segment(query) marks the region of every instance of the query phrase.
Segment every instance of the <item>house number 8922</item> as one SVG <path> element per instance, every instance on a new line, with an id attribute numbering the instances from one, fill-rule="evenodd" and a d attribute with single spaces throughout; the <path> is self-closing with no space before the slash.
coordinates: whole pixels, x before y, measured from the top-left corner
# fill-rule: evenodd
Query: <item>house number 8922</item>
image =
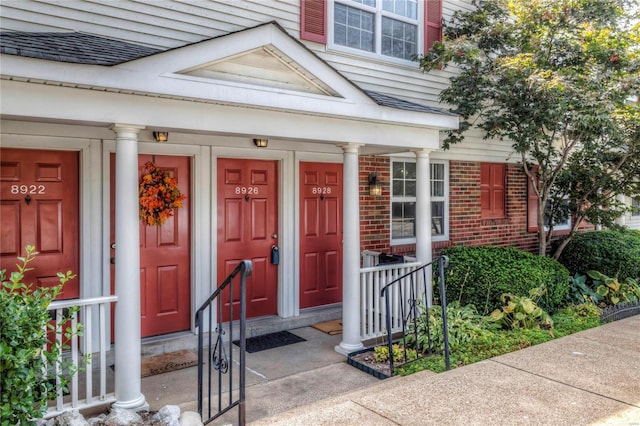
<path id="1" fill-rule="evenodd" d="M 11 185 L 11 194 L 45 194 L 46 190 L 45 185 Z"/>

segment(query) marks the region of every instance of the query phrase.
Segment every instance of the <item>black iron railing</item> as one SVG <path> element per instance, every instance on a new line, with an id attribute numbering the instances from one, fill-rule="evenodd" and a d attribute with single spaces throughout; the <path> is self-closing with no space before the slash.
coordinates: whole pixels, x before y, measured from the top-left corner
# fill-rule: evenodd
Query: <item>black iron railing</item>
<path id="1" fill-rule="evenodd" d="M 195 315 L 196 326 L 198 330 L 198 412 L 203 419 L 203 423 L 207 424 L 238 406 L 238 425 L 244 425 L 246 421 L 245 414 L 245 374 L 246 340 L 245 332 L 246 324 L 246 280 L 252 273 L 252 262 L 245 260 L 238 265 L 207 300 L 197 311 Z M 238 320 L 239 330 L 239 336 L 238 340 L 239 350 L 238 380 L 239 386 L 236 398 L 233 397 L 234 375 L 234 361 L 231 345 L 234 340 L 233 329 L 231 325 L 234 320 Z M 229 343 L 226 349 L 223 338 L 225 331 L 223 324 L 228 321 L 229 338 L 225 340 Z M 239 281 L 239 300 L 234 300 L 234 281 Z M 213 412 L 212 390 L 217 389 L 217 403 Z M 204 334 L 208 329 L 208 340 L 207 353 L 205 358 Z M 208 370 L 205 386 L 204 369 L 204 362 L 208 360 Z M 203 404 L 206 392 L 207 398 L 207 411 L 203 413 Z M 211 385 L 215 375 L 212 370 L 217 370 L 216 386 Z M 208 326 L 205 331 L 204 320 L 205 315 L 208 319 Z M 223 390 L 226 385 L 227 391 Z M 223 396 L 227 393 L 228 397 Z"/>
<path id="2" fill-rule="evenodd" d="M 404 359 L 408 360 L 407 351 L 410 341 L 415 342 L 417 347 L 419 324 L 421 320 L 426 322 L 428 347 L 430 348 L 427 354 L 432 354 L 432 343 L 430 325 L 428 314 L 432 302 L 429 298 L 428 286 L 430 285 L 432 266 L 437 263 L 438 267 L 437 277 L 439 284 L 440 299 L 442 314 L 444 348 L 443 352 L 446 369 L 450 369 L 448 329 L 446 311 L 445 276 L 444 271 L 449 261 L 446 256 L 442 256 L 394 280 L 381 289 L 381 295 L 385 300 L 387 339 L 389 358 L 390 377 L 394 375 L 394 353 L 393 349 L 394 341 L 392 326 L 392 316 L 399 310 L 402 326 L 400 338 L 404 352 Z M 391 305 L 392 292 L 396 293 L 396 307 Z M 420 355 L 420 350 L 415 351 Z M 409 286 L 405 285 L 409 280 Z"/>

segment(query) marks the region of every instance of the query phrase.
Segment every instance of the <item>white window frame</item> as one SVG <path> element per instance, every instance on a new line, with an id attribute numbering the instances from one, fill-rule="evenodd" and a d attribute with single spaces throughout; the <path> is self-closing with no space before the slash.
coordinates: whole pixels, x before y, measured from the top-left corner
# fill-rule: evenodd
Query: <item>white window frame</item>
<path id="1" fill-rule="evenodd" d="M 631 213 L 631 217 L 640 217 L 640 197 L 631 197 L 631 207 L 634 208 L 638 208 L 638 210 L 632 210 Z"/>
<path id="2" fill-rule="evenodd" d="M 449 161 L 430 160 L 429 165 L 429 189 L 431 192 L 431 166 L 436 164 L 444 166 L 444 196 L 430 196 L 430 202 L 443 202 L 444 206 L 443 213 L 443 233 L 440 235 L 432 235 L 432 242 L 449 241 L 449 224 L 450 220 L 449 213 Z M 393 197 L 393 164 L 397 162 L 406 163 L 415 163 L 415 159 L 403 158 L 396 158 L 390 160 L 390 178 L 391 182 L 390 195 L 390 212 L 389 216 L 390 226 L 390 245 L 393 246 L 412 244 L 416 244 L 416 238 L 398 238 L 394 239 L 392 236 L 393 229 L 393 202 L 416 202 L 416 197 L 397 196 Z M 430 233 L 433 227 L 430 227 Z"/>
<path id="3" fill-rule="evenodd" d="M 376 0 L 376 7 L 367 6 L 352 0 L 328 0 L 328 4 L 327 11 L 328 41 L 327 45 L 329 49 L 336 51 L 367 57 L 374 60 L 382 60 L 416 68 L 420 65 L 415 61 L 385 55 L 381 53 L 382 45 L 382 37 L 381 33 L 382 23 L 382 16 L 390 17 L 390 18 L 417 26 L 416 55 L 424 51 L 424 1 L 418 1 L 417 6 L 417 16 L 416 20 L 382 10 L 382 0 Z M 374 14 L 374 52 L 370 52 L 337 44 L 334 42 L 334 20 L 335 15 L 334 11 L 336 3 L 355 8 Z"/>

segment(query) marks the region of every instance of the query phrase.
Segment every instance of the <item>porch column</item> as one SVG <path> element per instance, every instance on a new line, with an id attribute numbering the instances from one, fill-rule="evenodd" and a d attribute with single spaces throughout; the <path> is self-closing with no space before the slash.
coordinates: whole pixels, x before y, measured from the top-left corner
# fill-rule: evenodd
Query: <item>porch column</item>
<path id="1" fill-rule="evenodd" d="M 627 213 L 626 213 L 617 218 L 616 221 L 615 221 L 617 225 L 624 226 L 626 225 Z M 625 195 L 618 194 L 616 197 L 618 202 L 627 204 L 626 203 L 626 199 Z"/>
<path id="2" fill-rule="evenodd" d="M 419 262 L 426 264 L 432 261 L 431 221 L 430 174 L 429 156 L 430 150 L 425 149 L 413 151 L 416 157 L 416 257 Z M 431 269 L 426 273 L 427 281 L 427 301 L 431 306 L 433 293 L 432 288 Z"/>
<path id="3" fill-rule="evenodd" d="M 111 128 L 116 134 L 116 156 L 115 179 L 116 202 L 115 223 L 115 291 L 118 298 L 115 308 L 114 344 L 115 348 L 115 393 L 116 401 L 113 406 L 119 408 L 142 410 L 148 408 L 145 398 L 141 391 L 141 347 L 140 272 L 138 174 L 138 132 L 144 127 L 116 124 Z"/>
<path id="4" fill-rule="evenodd" d="M 343 282 L 342 313 L 343 330 L 341 343 L 335 347 L 336 351 L 345 355 L 364 348 L 360 339 L 360 317 L 359 313 L 360 299 L 360 254 L 359 187 L 359 171 L 358 158 L 359 144 L 346 144 L 340 146 L 344 150 L 343 169 Z"/>

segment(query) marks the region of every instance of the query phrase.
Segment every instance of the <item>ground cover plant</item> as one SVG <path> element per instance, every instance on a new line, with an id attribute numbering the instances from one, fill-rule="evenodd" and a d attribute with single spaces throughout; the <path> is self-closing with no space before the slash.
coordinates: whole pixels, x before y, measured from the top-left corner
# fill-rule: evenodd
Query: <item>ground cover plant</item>
<path id="1" fill-rule="evenodd" d="M 600 325 L 600 311 L 595 305 L 588 303 L 580 305 L 572 305 L 560 310 L 546 319 L 544 326 L 534 325 L 525 328 L 524 323 L 536 323 L 538 314 L 529 313 L 520 313 L 532 321 L 521 321 L 522 327 L 515 327 L 500 320 L 489 317 L 482 317 L 479 322 L 470 323 L 461 328 L 478 330 L 473 338 L 463 343 L 451 345 L 450 360 L 451 368 L 459 367 L 528 347 L 594 327 Z M 433 355 L 421 358 L 398 367 L 396 373 L 402 375 L 407 375 L 424 370 L 442 372 L 446 370 L 444 356 L 440 352 Z M 431 312 L 441 312 L 440 306 L 435 306 L 430 309 Z"/>

